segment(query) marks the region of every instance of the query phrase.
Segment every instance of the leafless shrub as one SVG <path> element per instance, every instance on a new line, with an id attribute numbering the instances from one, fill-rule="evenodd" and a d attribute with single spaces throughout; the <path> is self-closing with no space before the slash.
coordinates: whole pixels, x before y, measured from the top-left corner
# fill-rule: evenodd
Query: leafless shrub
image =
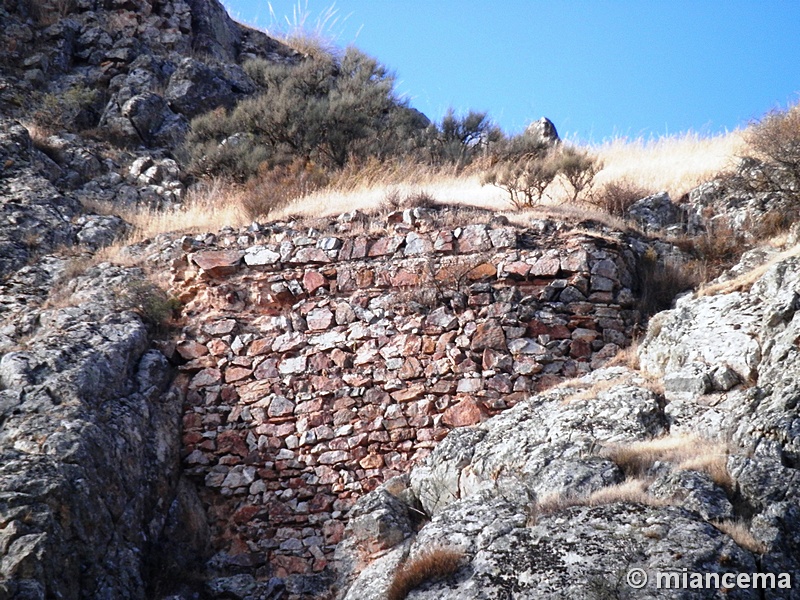
<path id="1" fill-rule="evenodd" d="M 273 168 L 263 165 L 256 177 L 250 179 L 244 187 L 240 202 L 242 209 L 247 217 L 252 220 L 268 216 L 271 212 L 286 206 L 293 201 L 305 196 L 322 187 L 327 183 L 328 177 L 326 171 L 313 162 L 295 158 L 291 163 Z"/>
<path id="2" fill-rule="evenodd" d="M 749 129 L 745 139 L 755 158 L 763 161 L 763 166 L 759 170 L 759 177 L 752 181 L 763 191 L 776 191 L 786 195 L 795 201 L 800 201 L 800 103 L 785 110 L 775 110 L 769 113 Z"/>
<path id="3" fill-rule="evenodd" d="M 602 168 L 602 162 L 585 149 L 569 146 L 561 146 L 559 150 L 559 171 L 571 190 L 571 201 L 575 203 L 584 192 L 590 194 L 596 176 Z"/>
<path id="4" fill-rule="evenodd" d="M 660 260 L 655 250 L 650 248 L 640 257 L 638 265 L 638 288 L 640 297 L 639 306 L 640 311 L 643 315 L 648 316 L 669 308 L 678 294 L 692 289 L 698 286 L 704 279 L 705 272 L 702 263 L 698 261 L 688 261 L 682 264 L 671 261 Z"/>
<path id="5" fill-rule="evenodd" d="M 655 192 L 642 186 L 631 180 L 623 178 L 605 183 L 600 189 L 590 196 L 588 201 L 593 205 L 610 214 L 620 217 L 626 216 L 628 209 L 636 202 L 641 199 L 653 194 Z"/>

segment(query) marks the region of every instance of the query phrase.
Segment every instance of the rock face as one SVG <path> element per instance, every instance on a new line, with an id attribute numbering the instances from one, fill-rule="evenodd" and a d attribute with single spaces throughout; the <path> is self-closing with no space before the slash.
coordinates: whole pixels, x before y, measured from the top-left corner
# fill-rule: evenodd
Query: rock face
<path id="1" fill-rule="evenodd" d="M 748 574 L 771 574 L 758 585 L 731 591 L 741 598 L 799 598 L 796 581 L 800 568 L 797 405 L 796 299 L 800 290 L 800 260 L 792 255 L 779 260 L 745 292 L 682 300 L 677 308 L 654 317 L 639 352 L 642 372 L 621 367 L 606 368 L 519 402 L 515 407 L 473 427 L 453 430 L 407 478 L 390 481 L 356 502 L 337 554 L 340 598 L 383 598 L 403 564 L 412 565 L 433 549 L 456 549 L 464 555 L 458 570 L 419 584 L 408 598 L 675 598 L 676 591 L 654 585 L 666 573 Z M 364 526 L 364 508 L 381 502 L 383 529 Z M 643 589 L 632 589 L 625 581 L 632 569 L 643 569 L 650 581 Z M 692 590 L 692 598 L 718 598 L 720 584 Z M 410 516 L 424 514 L 421 529 Z"/>
<path id="2" fill-rule="evenodd" d="M 38 311 L 37 324 L 14 351 L 5 350 L 0 357 L 0 598 L 143 598 L 162 564 L 159 560 L 160 537 L 168 523 L 168 510 L 173 501 L 178 505 L 179 447 L 174 433 L 180 422 L 178 390 L 167 392 L 173 374 L 163 354 L 148 348 L 148 332 L 139 317 L 119 304 L 120 288 L 138 275 L 106 264 L 95 267 L 65 285 L 56 307 Z M 43 272 L 43 288 L 54 285 Z M 8 331 L 6 318 L 15 314 L 2 313 L 4 331 Z"/>
<path id="3" fill-rule="evenodd" d="M 107 96 L 105 106 L 91 109 L 102 114 L 101 123 L 106 135 L 151 147 L 172 146 L 183 137 L 189 118 L 219 106 L 231 107 L 240 97 L 256 89 L 238 65 L 244 60 L 258 56 L 274 60 L 297 60 L 296 53 L 260 32 L 234 23 L 217 0 L 180 0 L 158 3 L 143 0 L 129 5 L 102 6 L 90 1 L 66 4 L 60 9 L 40 3 L 3 2 L 0 9 L 5 27 L 0 36 L 0 63 L 21 70 L 21 77 L 14 86 L 19 94 L 46 87 L 47 91 L 66 94 L 85 89 L 103 90 Z"/>
<path id="4" fill-rule="evenodd" d="M 186 256 L 176 266 L 173 291 L 182 299 L 189 322 L 176 349 L 186 363 L 179 368 L 191 376 L 184 414 L 184 463 L 207 507 L 220 562 L 253 569 L 269 564 L 279 576 L 324 571 L 342 537 L 345 516 L 356 499 L 423 459 L 452 428 L 475 425 L 525 399 L 532 391 L 597 368 L 629 343 L 640 317 L 632 301 L 636 262 L 624 243 L 564 229 L 538 235 L 501 225 L 472 224 L 454 229 L 437 228 L 434 213 L 417 210 L 416 216 L 388 219 L 395 223 L 383 237 L 298 231 L 279 224 L 226 234 L 210 240 L 185 238 Z"/>

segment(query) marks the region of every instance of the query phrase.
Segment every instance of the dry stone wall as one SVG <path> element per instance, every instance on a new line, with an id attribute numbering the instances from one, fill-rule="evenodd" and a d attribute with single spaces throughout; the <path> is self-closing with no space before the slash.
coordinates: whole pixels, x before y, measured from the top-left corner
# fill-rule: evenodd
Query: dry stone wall
<path id="1" fill-rule="evenodd" d="M 183 240 L 184 256 L 174 264 L 174 288 L 185 304 L 186 325 L 177 346 L 187 392 L 183 420 L 184 466 L 199 487 L 214 534 L 218 562 L 282 575 L 323 571 L 343 533 L 346 513 L 357 498 L 429 454 L 451 428 L 472 425 L 510 407 L 533 391 L 598 367 L 629 342 L 639 316 L 635 308 L 635 257 L 622 240 L 543 221 L 524 231 L 500 220 L 450 228 L 439 227 L 428 211 L 417 209 L 391 215 L 386 230 L 376 234 L 356 222 L 340 224 L 338 233 L 301 232 L 279 224 Z"/>

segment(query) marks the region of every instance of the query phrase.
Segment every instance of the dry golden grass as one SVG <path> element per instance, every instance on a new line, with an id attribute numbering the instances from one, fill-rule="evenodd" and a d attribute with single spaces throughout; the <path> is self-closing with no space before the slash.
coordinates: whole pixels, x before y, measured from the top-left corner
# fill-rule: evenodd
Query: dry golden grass
<path id="1" fill-rule="evenodd" d="M 797 245 L 775 255 L 765 263 L 732 279 L 717 283 L 703 286 L 697 291 L 697 296 L 708 296 L 720 294 L 726 294 L 738 291 L 746 291 L 771 268 L 776 264 L 786 259 L 800 255 L 800 245 Z"/>
<path id="2" fill-rule="evenodd" d="M 193 233 L 215 231 L 226 225 L 235 227 L 247 224 L 247 219 L 241 207 L 243 192 L 240 188 L 222 180 L 211 180 L 202 186 L 198 186 L 189 192 L 181 207 L 176 209 L 159 211 L 142 208 L 123 210 L 119 215 L 133 226 L 134 230 L 127 243 L 135 243 L 164 232 Z"/>
<path id="3" fill-rule="evenodd" d="M 715 136 L 704 136 L 691 132 L 651 140 L 618 138 L 605 143 L 594 148 L 595 154 L 604 162 L 604 167 L 595 180 L 597 185 L 616 180 L 625 179 L 649 189 L 667 191 L 675 201 L 698 185 L 711 179 L 719 173 L 733 168 L 737 157 L 743 152 L 745 145 L 743 132 L 739 130 Z"/>
<path id="4" fill-rule="evenodd" d="M 327 217 L 359 209 L 368 213 L 380 213 L 390 197 L 409 198 L 427 196 L 439 204 L 483 208 L 505 216 L 515 225 L 527 227 L 537 220 L 550 218 L 575 223 L 594 221 L 615 230 L 629 230 L 629 223 L 596 208 L 564 202 L 567 192 L 558 181 L 553 184 L 542 204 L 517 211 L 512 209 L 506 193 L 497 187 L 480 184 L 480 165 L 474 165 L 459 175 L 453 167 L 436 168 L 408 162 L 382 163 L 371 161 L 366 164 L 350 166 L 335 176 L 329 185 L 270 213 L 269 220 L 280 220 L 290 216 Z M 652 142 L 615 140 L 593 150 L 604 162 L 604 168 L 598 175 L 598 184 L 621 177 L 652 189 L 667 189 L 674 199 L 700 181 L 709 179 L 732 162 L 740 146 L 739 132 L 707 139 L 691 134 L 670 137 Z M 226 225 L 235 227 L 247 224 L 249 220 L 245 207 L 247 191 L 241 187 L 218 179 L 208 181 L 189 192 L 181 208 L 175 210 L 155 211 L 140 207 L 120 210 L 108 207 L 89 207 L 96 212 L 116 212 L 135 227 L 126 242 L 135 243 L 162 233 L 197 233 L 217 230 Z M 470 216 L 466 214 L 453 215 L 453 219 Z M 586 231 L 592 236 L 598 232 Z"/>
<path id="5" fill-rule="evenodd" d="M 410 591 L 425 583 L 443 579 L 453 574 L 460 568 L 464 555 L 462 551 L 453 549 L 440 547 L 427 550 L 402 564 L 395 573 L 392 581 L 387 591 L 387 600 L 404 600 Z"/>
<path id="6" fill-rule="evenodd" d="M 693 435 L 675 435 L 622 445 L 617 445 L 606 448 L 604 454 L 613 461 L 630 477 L 640 477 L 657 461 L 671 463 L 674 469 L 700 471 L 708 474 L 715 483 L 727 490 L 732 490 L 733 482 L 726 468 L 728 450 L 725 444 L 709 441 Z"/>
<path id="7" fill-rule="evenodd" d="M 606 367 L 623 366 L 635 371 L 638 371 L 640 367 L 639 354 L 639 346 L 640 340 L 637 338 L 632 340 L 630 345 L 628 347 L 620 349 L 615 356 L 610 359 L 605 365 Z"/>
<path id="8" fill-rule="evenodd" d="M 593 493 L 586 498 L 584 503 L 589 506 L 597 506 L 615 503 L 637 503 L 656 507 L 669 505 L 673 503 L 668 499 L 655 497 L 647 493 L 650 482 L 642 479 L 635 478 L 629 479 L 619 484 L 602 488 Z"/>
<path id="9" fill-rule="evenodd" d="M 742 521 L 726 520 L 728 521 L 720 521 L 712 523 L 718 530 L 724 533 L 734 541 L 739 546 L 755 554 L 764 554 L 768 551 L 768 547 L 763 543 L 755 538 L 746 524 Z"/>
<path id="10" fill-rule="evenodd" d="M 543 516 L 556 514 L 574 506 L 599 506 L 617 503 L 636 503 L 656 507 L 667 506 L 676 503 L 670 498 L 658 498 L 649 494 L 647 490 L 651 481 L 639 478 L 630 478 L 619 484 L 608 486 L 587 495 L 579 496 L 560 493 L 553 493 L 543 497 L 537 502 L 535 514 Z"/>

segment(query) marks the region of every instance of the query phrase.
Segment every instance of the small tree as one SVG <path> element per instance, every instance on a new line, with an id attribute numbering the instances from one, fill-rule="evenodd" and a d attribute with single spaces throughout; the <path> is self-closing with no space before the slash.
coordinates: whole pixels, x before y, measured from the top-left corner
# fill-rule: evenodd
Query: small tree
<path id="1" fill-rule="evenodd" d="M 503 141 L 494 158 L 494 165 L 483 174 L 482 183 L 495 185 L 507 191 L 515 208 L 519 209 L 525 206 L 530 206 L 540 201 L 546 189 L 555 178 L 560 168 L 557 150 L 550 144 L 536 136 L 526 133 Z"/>
<path id="2" fill-rule="evenodd" d="M 590 190 L 597 174 L 602 168 L 602 163 L 586 150 L 568 146 L 561 146 L 560 155 L 558 160 L 560 173 L 568 184 L 572 191 L 571 201 L 575 202 L 584 190 Z"/>
<path id="3" fill-rule="evenodd" d="M 468 164 L 491 144 L 501 139 L 502 135 L 501 131 L 488 117 L 487 113 L 483 112 L 469 111 L 467 115 L 458 117 L 452 108 L 447 111 L 439 127 L 434 127 L 432 132 L 432 151 L 436 162 L 456 164 L 460 169 Z"/>
<path id="4" fill-rule="evenodd" d="M 527 155 L 500 163 L 484 175 L 483 184 L 490 183 L 507 191 L 515 208 L 519 209 L 525 206 L 531 206 L 540 201 L 546 189 L 554 179 L 559 171 L 558 161 L 553 152 L 549 151 L 539 155 Z"/>
<path id="5" fill-rule="evenodd" d="M 800 200 L 800 103 L 784 111 L 777 110 L 770 113 L 748 131 L 746 139 L 756 158 L 763 161 L 764 167 L 761 171 L 761 191 L 776 191 L 787 195 L 793 199 Z"/>

